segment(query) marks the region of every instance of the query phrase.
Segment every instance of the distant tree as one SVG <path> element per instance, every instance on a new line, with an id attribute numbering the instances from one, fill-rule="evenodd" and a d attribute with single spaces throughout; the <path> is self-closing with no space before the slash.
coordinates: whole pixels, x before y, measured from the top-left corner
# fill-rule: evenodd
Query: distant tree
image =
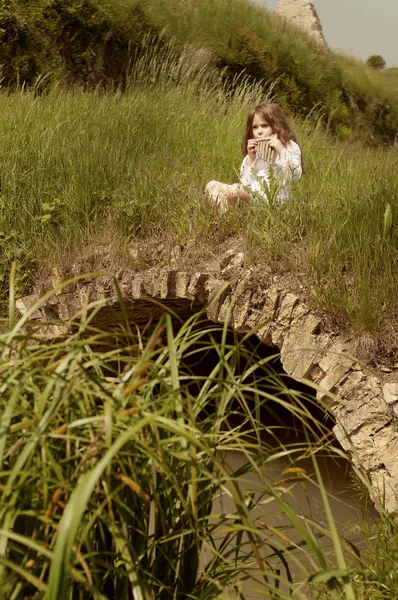
<path id="1" fill-rule="evenodd" d="M 370 67 L 378 70 L 382 70 L 386 65 L 386 63 L 384 59 L 381 55 L 372 55 L 367 59 L 366 64 Z"/>

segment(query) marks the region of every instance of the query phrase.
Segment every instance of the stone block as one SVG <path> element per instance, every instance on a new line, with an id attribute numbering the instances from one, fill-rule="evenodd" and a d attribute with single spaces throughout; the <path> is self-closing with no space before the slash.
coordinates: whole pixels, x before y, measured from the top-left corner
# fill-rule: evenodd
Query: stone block
<path id="1" fill-rule="evenodd" d="M 366 425 L 375 424 L 373 433 L 376 433 L 382 424 L 385 425 L 390 421 L 386 406 L 382 399 L 376 396 L 369 402 L 356 407 L 352 412 L 348 413 L 341 417 L 341 422 L 348 434 L 350 434 Z"/>
<path id="2" fill-rule="evenodd" d="M 233 312 L 233 326 L 236 331 L 240 331 L 244 327 L 250 308 L 251 291 L 252 290 L 248 289 L 238 296 L 235 297 Z"/>
<path id="3" fill-rule="evenodd" d="M 37 301 L 38 301 L 39 297 L 35 295 L 30 295 L 16 300 L 16 308 L 22 317 L 32 308 Z M 39 318 L 40 316 L 36 309 L 32 314 L 30 318 Z"/>
<path id="4" fill-rule="evenodd" d="M 398 478 L 394 478 L 384 469 L 381 468 L 376 471 L 370 473 L 371 491 L 371 496 L 377 507 L 377 504 L 381 504 L 388 513 L 393 513 L 397 511 L 398 507 L 398 491 L 397 484 Z"/>
<path id="5" fill-rule="evenodd" d="M 92 294 L 92 286 L 90 285 L 85 285 L 80 288 L 79 289 L 78 294 L 77 294 L 80 301 L 81 307 L 85 306 L 90 303 Z"/>
<path id="6" fill-rule="evenodd" d="M 287 293 L 281 301 L 278 316 L 278 323 L 285 326 L 289 326 L 292 320 L 292 316 L 294 308 L 298 304 L 299 300 L 297 296 L 291 293 Z"/>
<path id="7" fill-rule="evenodd" d="M 292 319 L 291 323 L 293 326 L 297 326 L 299 321 L 303 320 L 310 312 L 309 308 L 303 304 L 299 303 L 297 303 L 294 307 L 292 312 L 291 319 Z"/>
<path id="8" fill-rule="evenodd" d="M 208 317 L 212 320 L 223 323 L 227 322 L 230 323 L 232 316 L 232 302 L 231 297 L 227 296 L 224 301 L 218 304 L 217 302 L 212 305 L 209 305 L 207 313 Z"/>
<path id="9" fill-rule="evenodd" d="M 185 272 L 177 271 L 175 278 L 175 295 L 177 299 L 184 299 L 188 297 L 188 287 L 190 279 L 190 275 Z"/>
<path id="10" fill-rule="evenodd" d="M 340 342 L 337 342 L 330 347 L 325 355 L 322 359 L 319 364 L 326 373 L 338 366 L 343 362 L 341 361 L 347 362 L 348 357 L 345 353 L 347 349 L 345 345 Z M 350 366 L 352 367 L 354 361 L 350 361 Z"/>
<path id="11" fill-rule="evenodd" d="M 333 432 L 335 435 L 337 440 L 341 446 L 345 451 L 348 451 L 352 449 L 352 444 L 344 429 L 344 427 L 338 422 L 333 428 Z"/>
<path id="12" fill-rule="evenodd" d="M 227 296 L 231 290 L 229 284 L 223 280 L 211 277 L 208 277 L 204 285 L 204 290 L 205 296 L 208 302 L 207 315 L 210 320 L 219 321 L 219 310 L 225 301 Z"/>
<path id="13" fill-rule="evenodd" d="M 260 284 L 260 283 L 256 281 L 256 285 L 253 291 L 251 302 L 251 308 L 254 310 L 261 310 L 264 306 L 265 302 L 267 298 L 267 293 L 268 289 Z"/>
<path id="14" fill-rule="evenodd" d="M 281 350 L 281 357 L 282 363 L 286 372 L 293 377 L 301 379 L 307 377 L 315 365 L 318 364 L 330 342 L 329 337 L 324 335 L 315 335 L 314 332 L 318 331 L 320 326 L 320 320 L 310 313 L 304 321 L 297 325 L 288 329 L 284 338 Z"/>
<path id="15" fill-rule="evenodd" d="M 347 398 L 348 401 L 354 398 L 356 401 L 359 394 L 360 394 L 363 387 L 363 383 L 366 379 L 364 373 L 361 371 L 355 371 L 350 373 L 344 382 L 339 388 L 339 396 L 343 399 Z"/>
<path id="16" fill-rule="evenodd" d="M 189 298 L 195 299 L 197 293 L 197 289 L 200 281 L 201 274 L 200 272 L 196 272 L 191 275 L 189 283 L 187 289 L 187 294 Z"/>
<path id="17" fill-rule="evenodd" d="M 244 265 L 245 260 L 245 256 L 243 252 L 237 252 L 235 255 L 235 253 L 231 256 L 227 257 L 227 259 L 223 260 L 221 264 L 221 274 L 223 278 L 230 279 L 238 277 L 242 270 Z"/>
<path id="18" fill-rule="evenodd" d="M 45 325 L 41 324 L 39 327 L 37 324 L 32 332 L 34 331 L 35 338 L 41 342 L 45 342 L 62 338 L 70 334 L 69 326 L 64 324 L 51 324 Z"/>
<path id="19" fill-rule="evenodd" d="M 213 282 L 220 281 L 216 279 L 211 278 L 209 274 L 197 272 L 192 275 L 188 286 L 187 295 L 195 301 L 204 302 L 209 299 L 209 289 L 216 289 L 218 284 L 212 283 L 208 283 L 211 279 Z M 220 282 L 220 288 L 223 282 Z M 215 291 L 210 293 L 211 296 Z"/>
<path id="20" fill-rule="evenodd" d="M 256 309 L 251 308 L 249 312 L 247 314 L 244 322 L 243 325 L 247 331 L 250 330 L 254 329 L 259 325 L 261 316 L 261 311 Z"/>
<path id="21" fill-rule="evenodd" d="M 270 330 L 271 338 L 271 343 L 272 345 L 277 347 L 277 348 L 281 349 L 283 345 L 285 334 L 286 336 L 286 328 L 276 323 L 272 323 Z"/>
<path id="22" fill-rule="evenodd" d="M 352 368 L 355 361 L 343 353 L 346 349 L 344 345 L 340 343 L 336 343 L 329 349 L 319 363 L 319 365 L 327 375 L 319 382 L 320 387 L 327 391 L 331 391 Z"/>
<path id="23" fill-rule="evenodd" d="M 261 342 L 267 345 L 272 345 L 272 330 L 275 325 L 275 319 L 279 304 L 281 293 L 278 288 L 272 287 L 265 292 L 265 300 L 262 307 L 257 314 L 257 324 L 258 328 L 257 335 Z"/>
<path id="24" fill-rule="evenodd" d="M 204 291 L 208 302 L 216 296 L 221 296 L 221 295 L 225 297 L 226 293 L 230 292 L 231 288 L 228 282 L 209 276 L 204 283 Z"/>
<path id="25" fill-rule="evenodd" d="M 58 309 L 58 313 L 59 317 L 62 321 L 66 321 L 71 319 L 81 310 L 82 306 L 78 299 L 74 294 L 67 294 L 59 297 Z"/>
<path id="26" fill-rule="evenodd" d="M 384 384 L 382 389 L 383 391 L 383 396 L 384 400 L 387 404 L 388 405 L 393 405 L 397 403 L 398 401 L 398 382 L 390 382 Z"/>
<path id="27" fill-rule="evenodd" d="M 131 286 L 131 292 L 130 294 L 133 299 L 140 299 L 142 296 L 144 292 L 143 280 L 140 276 L 136 276 L 132 281 Z"/>
<path id="28" fill-rule="evenodd" d="M 236 246 L 235 248 L 231 248 L 225 252 L 220 262 L 220 270 L 224 270 L 227 266 L 231 264 L 231 262 L 235 260 L 238 255 L 239 257 L 238 261 L 240 261 L 243 256 L 243 260 L 242 265 L 244 261 L 244 253 L 239 251 Z"/>
<path id="29" fill-rule="evenodd" d="M 266 293 L 266 298 L 263 307 L 262 312 L 264 320 L 271 321 L 275 319 L 277 311 L 279 306 L 281 295 L 281 291 L 277 288 L 270 288 Z"/>
<path id="30" fill-rule="evenodd" d="M 398 489 L 398 441 L 396 437 L 390 440 L 388 446 L 385 450 L 381 450 L 379 455 L 380 463 L 378 463 L 384 465 L 386 470 L 390 475 L 395 484 L 396 489 Z"/>
<path id="31" fill-rule="evenodd" d="M 168 297 L 168 292 L 169 288 L 168 284 L 169 278 L 169 274 L 168 272 L 164 272 L 162 273 L 161 273 L 158 279 L 157 292 L 157 296 L 153 296 L 153 297 L 157 297 L 161 299 L 167 299 Z"/>
<path id="32" fill-rule="evenodd" d="M 381 418 L 380 420 L 374 420 L 370 423 L 366 423 L 359 429 L 350 435 L 351 441 L 358 455 L 361 462 L 366 470 L 375 469 L 380 463 L 379 453 L 381 449 L 386 449 L 392 443 L 395 438 L 394 428 L 389 426 L 385 419 Z"/>
<path id="33" fill-rule="evenodd" d="M 143 286 L 145 290 L 144 296 L 160 299 L 162 294 L 162 290 L 167 283 L 167 274 L 163 271 L 157 272 L 159 271 L 153 272 L 153 271 L 147 273 L 143 280 Z"/>
<path id="34" fill-rule="evenodd" d="M 272 325 L 273 325 L 272 321 L 267 321 L 263 318 L 263 314 L 261 312 L 259 325 L 257 332 L 257 336 L 261 342 L 268 346 L 272 346 Z"/>

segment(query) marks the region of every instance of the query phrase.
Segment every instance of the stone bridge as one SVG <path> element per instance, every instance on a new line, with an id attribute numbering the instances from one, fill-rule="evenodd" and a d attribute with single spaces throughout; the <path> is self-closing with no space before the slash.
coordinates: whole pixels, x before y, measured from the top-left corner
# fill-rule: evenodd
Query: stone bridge
<path id="1" fill-rule="evenodd" d="M 184 318 L 184 313 L 206 305 L 208 319 L 221 324 L 229 319 L 229 326 L 240 334 L 256 328 L 256 334 L 262 343 L 279 348 L 282 365 L 287 374 L 297 380 L 308 379 L 316 385 L 318 398 L 327 401 L 336 418 L 334 433 L 342 448 L 352 455 L 352 460 L 364 468 L 371 482 L 374 500 L 381 500 L 389 513 L 398 509 L 398 369 L 386 373 L 371 371 L 355 357 L 349 340 L 328 329 L 324 320 L 306 305 L 298 295 L 266 277 L 260 278 L 245 266 L 244 253 L 229 250 L 215 268 L 190 270 L 155 267 L 142 271 L 125 269 L 115 276 L 132 319 L 144 321 L 149 318 L 148 312 L 138 313 L 145 299 L 152 298 L 169 305 Z M 56 319 L 59 324 L 46 326 L 46 335 L 60 335 L 64 324 L 89 302 L 104 300 L 102 316 L 105 326 L 110 315 L 105 310 L 117 306 L 118 300 L 115 292 L 114 277 L 104 276 L 83 278 L 55 292 L 30 319 L 30 325 Z M 34 295 L 17 300 L 17 307 L 23 315 L 39 298 Z"/>

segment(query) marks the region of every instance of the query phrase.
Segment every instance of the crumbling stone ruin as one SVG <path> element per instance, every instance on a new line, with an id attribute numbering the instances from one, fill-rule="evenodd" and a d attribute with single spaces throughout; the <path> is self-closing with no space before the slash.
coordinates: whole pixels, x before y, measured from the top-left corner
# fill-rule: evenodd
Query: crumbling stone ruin
<path id="1" fill-rule="evenodd" d="M 267 275 L 259 277 L 246 264 L 245 254 L 232 247 L 222 258 L 192 271 L 180 269 L 170 261 L 166 267 L 156 266 L 136 271 L 126 268 L 117 276 L 119 289 L 132 322 L 146 322 L 155 315 L 153 305 L 145 312 L 140 311 L 140 302 L 154 298 L 158 303 L 172 302 L 173 310 L 182 317 L 187 304 L 193 308 L 206 307 L 207 319 L 217 323 L 228 323 L 232 329 L 242 334 L 254 329 L 260 341 L 268 346 L 279 350 L 282 365 L 286 373 L 298 381 L 312 381 L 317 390 L 317 398 L 330 406 L 336 418 L 334 433 L 342 447 L 367 474 L 370 480 L 375 502 L 382 502 L 389 513 L 398 511 L 398 367 L 394 367 L 387 372 L 371 370 L 357 360 L 350 340 L 327 328 L 321 317 L 310 308 L 301 297 Z M 82 278 L 79 267 L 69 275 L 80 276 L 77 280 L 38 305 L 38 296 L 34 295 L 17 300 L 17 310 L 28 318 L 27 326 L 46 339 L 68 335 L 69 325 L 76 314 L 91 302 L 104 303 L 97 315 L 95 324 L 101 331 L 112 326 L 110 309 L 116 310 L 119 302 L 114 286 L 114 275 Z M 48 324 L 55 319 L 55 325 Z"/>
<path id="2" fill-rule="evenodd" d="M 307 0 L 277 0 L 275 8 L 275 13 L 286 19 L 293 24 L 310 35 L 312 37 L 317 40 L 318 43 L 327 48 L 327 44 L 324 37 L 321 23 L 313 3 Z"/>

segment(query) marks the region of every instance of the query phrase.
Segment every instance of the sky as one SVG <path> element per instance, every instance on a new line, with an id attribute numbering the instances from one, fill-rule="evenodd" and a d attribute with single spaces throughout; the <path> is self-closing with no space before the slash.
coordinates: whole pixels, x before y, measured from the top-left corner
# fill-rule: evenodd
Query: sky
<path id="1" fill-rule="evenodd" d="M 341 51 L 364 61 L 371 55 L 381 55 L 386 62 L 386 67 L 398 67 L 398 0 L 311 0 L 317 12 L 321 22 L 324 36 L 331 50 Z M 259 4 L 271 9 L 275 8 L 276 0 L 254 0 Z"/>

